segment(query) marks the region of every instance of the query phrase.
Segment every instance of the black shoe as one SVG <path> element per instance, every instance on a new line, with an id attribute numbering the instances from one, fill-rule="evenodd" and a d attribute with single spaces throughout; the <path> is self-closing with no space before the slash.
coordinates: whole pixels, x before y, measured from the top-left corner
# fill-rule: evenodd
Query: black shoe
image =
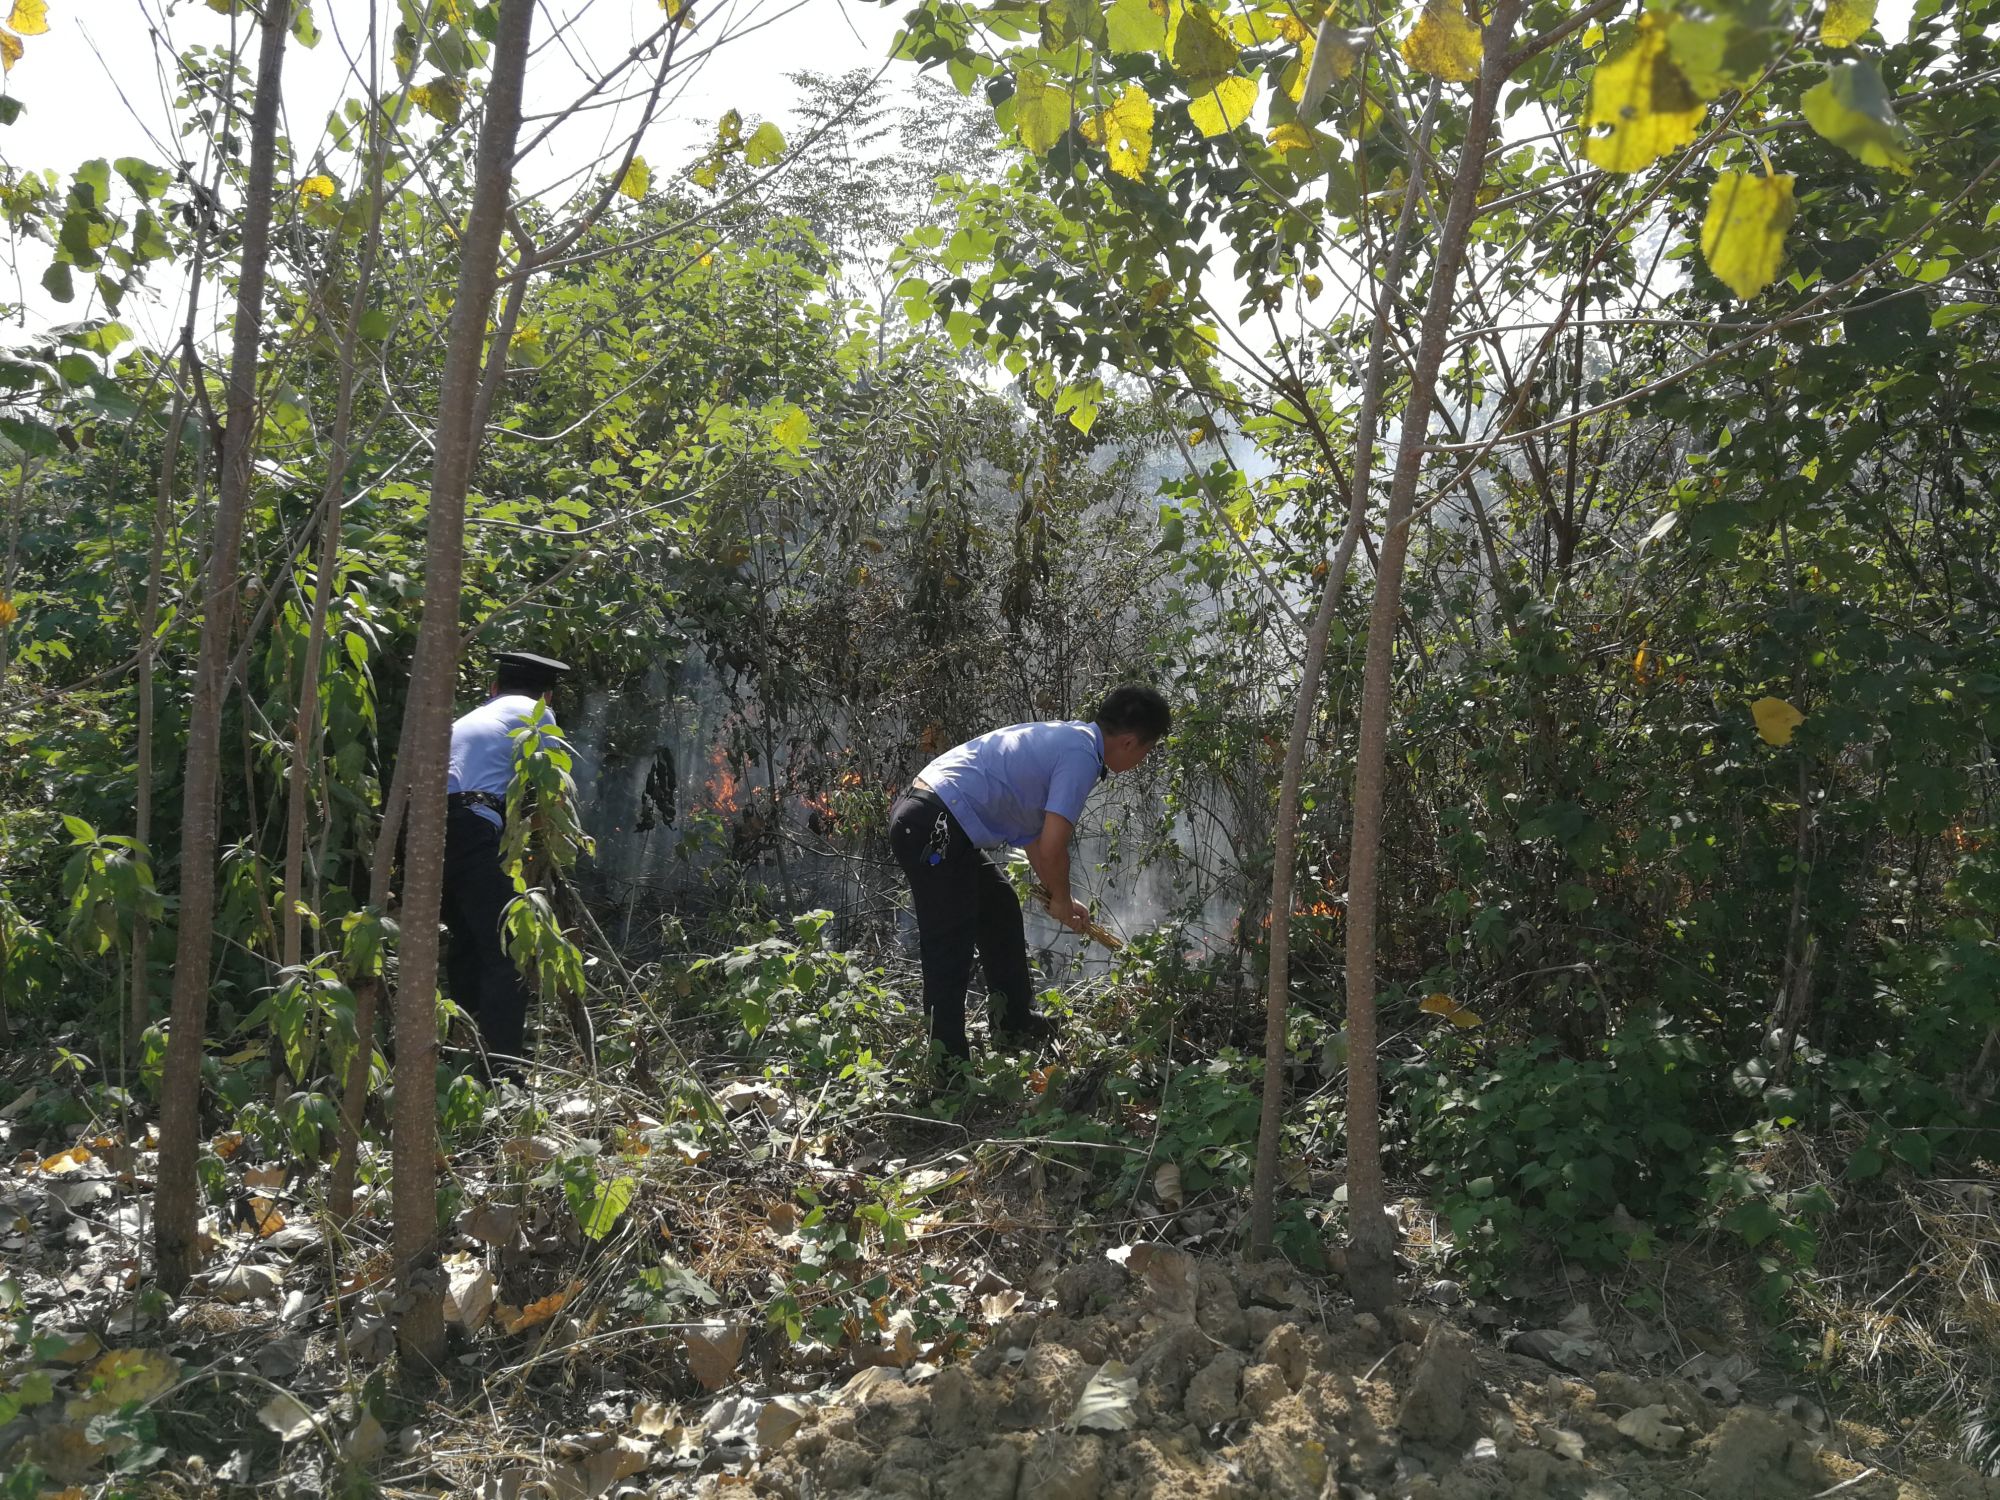
<path id="1" fill-rule="evenodd" d="M 1032 1050 L 1050 1046 L 1058 1040 L 1060 1033 L 1055 1023 L 1046 1015 L 1031 1012 L 1022 1017 L 996 1024 L 992 1032 L 993 1044 L 1019 1050 Z"/>

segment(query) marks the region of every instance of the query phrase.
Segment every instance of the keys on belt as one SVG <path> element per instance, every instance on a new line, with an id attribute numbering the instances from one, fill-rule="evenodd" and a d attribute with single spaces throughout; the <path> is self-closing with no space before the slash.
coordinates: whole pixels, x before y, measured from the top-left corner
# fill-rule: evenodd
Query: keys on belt
<path id="1" fill-rule="evenodd" d="M 494 793 L 474 790 L 448 793 L 448 805 L 478 807 L 489 809 L 504 818 L 506 810 L 506 798 Z"/>

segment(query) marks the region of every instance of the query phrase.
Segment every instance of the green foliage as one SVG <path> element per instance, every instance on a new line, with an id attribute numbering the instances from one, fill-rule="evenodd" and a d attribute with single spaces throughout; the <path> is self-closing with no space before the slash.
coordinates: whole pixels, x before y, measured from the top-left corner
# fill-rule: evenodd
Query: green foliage
<path id="1" fill-rule="evenodd" d="M 865 969 L 855 955 L 832 948 L 826 940 L 831 913 L 820 909 L 792 918 L 790 938 L 780 936 L 777 921 L 762 925 L 763 936 L 723 954 L 693 960 L 684 967 L 706 1003 L 721 1006 L 733 1015 L 747 1042 L 760 1053 L 783 1059 L 804 1075 L 832 1077 L 864 1099 L 886 1087 L 895 1053 L 907 1050 L 917 1029 L 901 996 L 885 984 L 880 969 Z M 877 1053 L 884 1038 L 895 1038 L 895 1052 Z"/>

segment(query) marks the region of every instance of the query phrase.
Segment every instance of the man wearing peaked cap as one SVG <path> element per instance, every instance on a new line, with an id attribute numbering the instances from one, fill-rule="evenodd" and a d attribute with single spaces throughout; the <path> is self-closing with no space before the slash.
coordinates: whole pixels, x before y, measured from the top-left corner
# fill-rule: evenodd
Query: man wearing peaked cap
<path id="1" fill-rule="evenodd" d="M 502 915 L 516 892 L 501 862 L 501 837 L 517 747 L 515 733 L 531 724 L 554 732 L 557 723 L 544 703 L 570 671 L 568 664 L 527 651 L 504 651 L 494 655 L 494 674 L 486 703 L 455 720 L 451 734 L 442 917 L 451 934 L 447 969 L 453 1000 L 476 1020 L 487 1054 L 504 1060 L 523 1057 L 528 990 L 502 939 Z M 504 1061 L 496 1071 L 517 1071 Z"/>

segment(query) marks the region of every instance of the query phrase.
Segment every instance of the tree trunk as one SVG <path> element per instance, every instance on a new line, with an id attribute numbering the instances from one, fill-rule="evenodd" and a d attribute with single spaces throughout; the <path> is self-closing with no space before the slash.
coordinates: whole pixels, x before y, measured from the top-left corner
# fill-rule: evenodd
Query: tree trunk
<path id="1" fill-rule="evenodd" d="M 335 573 L 339 562 L 345 481 L 348 467 L 360 329 L 380 238 L 383 153 L 379 135 L 379 108 L 370 114 L 369 220 L 359 254 L 340 346 L 336 412 L 320 509 L 320 540 L 315 567 L 313 605 L 304 654 L 289 769 L 280 960 L 287 969 L 301 962 L 303 881 L 308 782 L 319 739 L 319 684 Z"/>
<path id="2" fill-rule="evenodd" d="M 1435 260 L 1401 431 L 1377 566 L 1365 665 L 1354 782 L 1347 924 L 1349 1081 L 1347 1113 L 1350 1239 L 1347 1261 L 1349 1288 L 1361 1310 L 1381 1313 L 1395 1298 L 1395 1256 L 1381 1155 L 1375 998 L 1375 950 L 1391 673 L 1409 531 L 1440 371 L 1500 89 L 1505 78 L 1507 48 L 1523 0 L 1498 0 L 1484 33 L 1484 51 Z"/>
<path id="3" fill-rule="evenodd" d="M 1365 528 L 1373 454 L 1385 368 L 1390 320 L 1399 292 L 1405 254 L 1428 173 L 1430 127 L 1437 99 L 1434 86 L 1419 129 L 1403 204 L 1384 264 L 1357 417 L 1347 519 L 1323 583 L 1322 592 L 1309 632 L 1276 811 L 1270 901 L 1265 1068 L 1250 1220 L 1251 1255 L 1268 1255 L 1271 1242 L 1286 1090 L 1285 1071 L 1288 1052 L 1289 942 L 1301 786 L 1308 742 L 1317 707 L 1331 627 L 1344 593 L 1346 574 Z"/>
<path id="4" fill-rule="evenodd" d="M 465 498 L 469 484 L 482 365 L 502 231 L 511 193 L 511 175 L 534 0 L 503 0 L 478 150 L 472 207 L 460 247 L 461 261 L 440 388 L 429 509 L 423 611 L 406 714 L 408 832 L 398 984 L 393 1008 L 396 1042 L 396 1081 L 393 1117 L 395 1258 L 402 1307 L 397 1339 L 405 1360 L 432 1365 L 442 1358 L 445 1334 L 436 1231 L 436 1075 L 438 1040 L 435 1004 L 449 734 L 458 652 Z"/>
<path id="5" fill-rule="evenodd" d="M 153 782 L 154 676 L 155 640 L 160 612 L 167 531 L 170 527 L 181 434 L 189 403 L 177 383 L 164 442 L 150 545 L 147 583 L 139 634 L 135 808 L 134 838 L 145 849 L 150 844 Z M 148 1025 L 150 1013 L 147 952 L 150 942 L 149 921 L 143 910 L 133 914 L 132 969 L 125 1035 L 127 1069 L 136 1067 L 142 1035 Z"/>
<path id="6" fill-rule="evenodd" d="M 189 719 L 183 812 L 180 903 L 169 1042 L 163 1088 L 156 1212 L 158 1277 L 164 1290 L 181 1291 L 196 1268 L 197 1193 L 196 1170 L 201 1061 L 207 1007 L 215 893 L 220 730 L 229 661 L 229 630 L 237 612 L 242 525 L 249 487 L 263 293 L 267 266 L 283 56 L 289 33 L 290 0 L 268 0 L 262 21 L 229 380 L 220 487 L 203 592 L 197 675 Z"/>

